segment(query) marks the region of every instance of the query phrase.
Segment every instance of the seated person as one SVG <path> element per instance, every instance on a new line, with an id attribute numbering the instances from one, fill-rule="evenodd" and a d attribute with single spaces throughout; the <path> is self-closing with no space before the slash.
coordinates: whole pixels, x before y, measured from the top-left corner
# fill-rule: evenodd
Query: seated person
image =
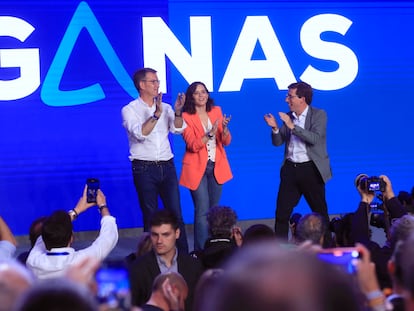
<path id="1" fill-rule="evenodd" d="M 225 260 L 232 255 L 235 250 L 241 245 L 242 241 L 241 229 L 236 226 L 237 220 L 237 216 L 235 212 L 232 208 L 225 206 L 216 206 L 209 209 L 207 216 L 208 227 L 209 233 L 209 237 L 206 241 L 203 249 L 196 254 L 203 264 L 206 269 L 217 268 L 224 263 Z"/>
<path id="2" fill-rule="evenodd" d="M 180 232 L 177 216 L 172 212 L 166 209 L 161 209 L 153 213 L 150 219 L 150 232 L 152 244 L 152 250 L 149 252 L 139 257 L 129 265 L 129 276 L 131 291 L 131 302 L 133 306 L 140 307 L 149 300 L 152 290 L 152 285 L 155 279 L 159 274 L 169 272 L 177 272 L 181 274 L 187 283 L 189 290 L 188 297 L 186 301 L 186 311 L 191 311 L 192 307 L 194 291 L 199 278 L 203 271 L 203 267 L 200 261 L 186 253 L 177 251 L 177 239 L 179 238 Z"/>
<path id="3" fill-rule="evenodd" d="M 140 308 L 143 311 L 184 311 L 185 305 L 185 301 L 188 295 L 188 288 L 186 283 L 183 277 L 179 273 L 173 272 L 169 272 L 160 274 L 155 278 L 150 299 Z"/>
<path id="4" fill-rule="evenodd" d="M 276 242 L 276 238 L 275 233 L 272 228 L 265 224 L 264 224 L 258 223 L 260 224 L 254 224 L 248 227 L 245 231 L 243 235 L 243 242 L 242 246 L 244 247 L 251 244 L 252 243 L 256 243 L 261 241 L 270 240 L 275 240 Z"/>
<path id="5" fill-rule="evenodd" d="M 142 232 L 139 239 L 137 244 L 137 248 L 135 252 L 131 253 L 125 257 L 125 260 L 127 264 L 131 263 L 132 262 L 138 257 L 143 255 L 152 250 L 152 246 L 151 237 L 149 232 Z"/>
<path id="6" fill-rule="evenodd" d="M 300 218 L 296 227 L 296 243 L 299 244 L 305 241 L 311 241 L 313 244 L 323 246 L 324 244 L 324 239 L 326 234 L 327 226 L 325 218 L 321 215 L 315 212 L 304 215 Z"/>
<path id="7" fill-rule="evenodd" d="M 26 261 L 31 249 L 33 248 L 37 240 L 37 239 L 41 234 L 42 227 L 43 223 L 47 218 L 45 215 L 34 220 L 31 225 L 29 229 L 30 250 L 25 251 L 19 254 L 17 258 L 18 258 L 18 260 L 24 264 L 26 264 Z"/>

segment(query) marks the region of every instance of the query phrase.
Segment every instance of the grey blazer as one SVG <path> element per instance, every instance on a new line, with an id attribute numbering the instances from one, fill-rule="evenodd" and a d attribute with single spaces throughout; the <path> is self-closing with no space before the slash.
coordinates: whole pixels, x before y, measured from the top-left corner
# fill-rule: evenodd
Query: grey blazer
<path id="1" fill-rule="evenodd" d="M 295 126 L 292 132 L 284 123 L 277 134 L 272 132 L 272 145 L 279 146 L 285 143 L 285 156 L 282 164 L 284 164 L 288 150 L 289 141 L 292 133 L 303 140 L 305 142 L 308 156 L 315 164 L 325 184 L 332 176 L 332 175 L 329 157 L 327 152 L 326 139 L 327 115 L 324 110 L 310 106 L 305 121 L 305 129 Z M 293 118 L 292 112 L 288 112 L 288 115 Z"/>

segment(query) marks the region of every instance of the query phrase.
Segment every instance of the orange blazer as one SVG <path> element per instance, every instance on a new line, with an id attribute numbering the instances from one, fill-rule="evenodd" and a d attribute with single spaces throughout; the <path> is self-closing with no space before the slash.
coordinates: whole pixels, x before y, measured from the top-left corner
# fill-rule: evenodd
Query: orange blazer
<path id="1" fill-rule="evenodd" d="M 182 162 L 182 169 L 179 184 L 192 190 L 196 190 L 198 187 L 205 172 L 208 159 L 207 146 L 202 141 L 202 137 L 205 136 L 205 132 L 199 116 L 196 114 L 189 114 L 184 111 L 183 116 L 187 126 L 182 134 L 186 144 L 186 150 Z M 219 184 L 223 184 L 232 178 L 232 173 L 229 165 L 224 147 L 230 144 L 231 140 L 231 136 L 230 131 L 226 137 L 223 137 L 223 130 L 222 121 L 223 117 L 221 109 L 219 106 L 213 106 L 210 112 L 207 113 L 212 124 L 217 120 L 219 120 L 216 135 L 216 151 L 214 175 Z"/>

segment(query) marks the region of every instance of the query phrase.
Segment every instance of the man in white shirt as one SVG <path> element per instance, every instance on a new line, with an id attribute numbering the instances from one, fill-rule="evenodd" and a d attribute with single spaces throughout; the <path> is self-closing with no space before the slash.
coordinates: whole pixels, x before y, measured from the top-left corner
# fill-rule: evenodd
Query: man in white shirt
<path id="1" fill-rule="evenodd" d="M 87 203 L 87 189 L 86 185 L 83 194 L 74 209 L 67 212 L 62 210 L 58 210 L 52 213 L 45 221 L 42 226 L 42 234 L 37 240 L 27 259 L 26 264 L 38 278 L 43 279 L 63 276 L 68 267 L 87 257 L 93 257 L 100 260 L 104 260 L 114 248 L 118 240 L 118 230 L 115 218 L 111 216 L 107 205 L 105 196 L 101 190 L 97 190 L 97 196 L 96 203 Z M 72 222 L 82 213 L 91 207 L 97 205 L 101 215 L 101 226 L 99 235 L 95 240 L 92 245 L 86 248 L 76 251 L 71 246 L 73 239 L 73 229 Z"/>
<path id="2" fill-rule="evenodd" d="M 279 112 L 279 117 L 284 122 L 280 128 L 275 118 L 271 113 L 264 115 L 265 122 L 272 128 L 272 145 L 279 146 L 285 144 L 285 155 L 280 174 L 280 180 L 275 217 L 275 233 L 278 238 L 288 239 L 289 219 L 293 210 L 303 195 L 312 211 L 320 214 L 329 223 L 328 209 L 325 197 L 325 184 L 332 176 L 329 157 L 327 152 L 326 139 L 327 115 L 325 111 L 311 106 L 313 91 L 311 86 L 304 82 L 297 82 L 288 86 L 288 93 L 285 98 L 290 110 L 288 113 Z M 324 240 L 326 244 L 330 242 L 330 235 L 327 230 Z"/>
<path id="3" fill-rule="evenodd" d="M 128 137 L 134 182 L 138 196 L 143 218 L 144 231 L 149 232 L 149 219 L 152 213 L 158 209 L 158 197 L 160 197 L 165 208 L 175 213 L 179 221 L 179 226 L 181 234 L 177 244 L 180 251 L 188 252 L 188 245 L 184 222 L 182 217 L 179 188 L 174 160 L 169 137 L 169 133 L 181 134 L 186 126 L 181 114 L 184 101 L 182 94 L 178 95 L 173 109 L 171 105 L 162 102 L 162 93 L 159 93 L 159 81 L 155 70 L 150 68 L 142 68 L 135 73 L 133 79 L 140 96 L 122 108 L 123 125 L 127 132 Z"/>

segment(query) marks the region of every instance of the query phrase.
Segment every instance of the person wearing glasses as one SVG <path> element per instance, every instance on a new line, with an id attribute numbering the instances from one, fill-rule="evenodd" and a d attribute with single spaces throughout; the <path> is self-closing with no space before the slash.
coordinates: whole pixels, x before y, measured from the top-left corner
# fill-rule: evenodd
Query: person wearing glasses
<path id="1" fill-rule="evenodd" d="M 179 251 L 188 253 L 188 243 L 181 208 L 178 180 L 168 133 L 181 134 L 187 126 L 182 117 L 182 109 L 184 104 L 183 95 L 179 93 L 175 102 L 174 107 L 162 101 L 162 95 L 159 91 L 160 82 L 155 69 L 149 68 L 142 68 L 135 72 L 133 79 L 135 86 L 139 93 L 139 97 L 122 108 L 122 123 L 127 133 L 129 143 L 130 159 L 132 163 L 132 171 L 134 183 L 136 189 L 143 218 L 144 231 L 148 232 L 150 228 L 149 223 L 150 215 L 158 209 L 158 198 L 162 200 L 163 207 L 175 213 L 178 219 L 181 233 L 177 243 Z"/>
<path id="2" fill-rule="evenodd" d="M 280 146 L 285 144 L 284 158 L 280 173 L 280 182 L 277 199 L 275 217 L 275 233 L 278 238 L 287 239 L 288 237 L 290 215 L 303 195 L 312 211 L 321 214 L 329 223 L 328 209 L 325 197 L 325 184 L 332 176 L 330 161 L 327 151 L 326 137 L 327 121 L 327 115 L 325 111 L 311 106 L 313 91 L 311 86 L 303 81 L 289 84 L 286 99 L 290 111 L 286 113 L 280 111 L 278 114 L 283 123 L 281 128 L 272 113 L 265 114 L 264 119 L 268 126 L 272 128 L 271 137 L 273 146 Z M 331 242 L 329 232 L 326 232 L 325 239 L 326 243 Z"/>

